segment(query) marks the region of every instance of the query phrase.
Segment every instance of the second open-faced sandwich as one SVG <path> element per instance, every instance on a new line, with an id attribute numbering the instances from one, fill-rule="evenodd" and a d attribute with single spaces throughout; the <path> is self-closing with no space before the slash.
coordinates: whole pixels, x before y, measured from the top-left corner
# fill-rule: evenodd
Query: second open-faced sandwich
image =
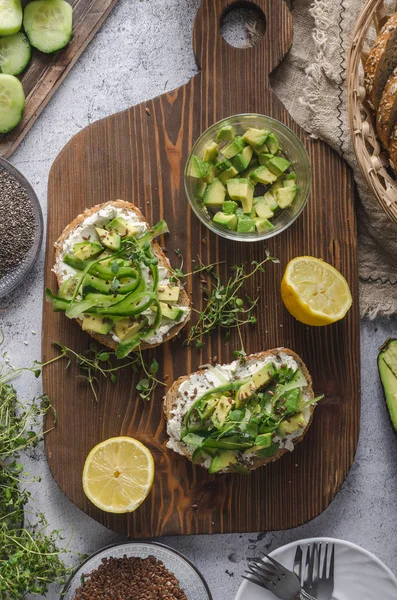
<path id="1" fill-rule="evenodd" d="M 226 365 L 211 366 L 190 375 L 179 378 L 171 387 L 164 399 L 164 403 L 169 438 L 168 447 L 185 456 L 194 463 L 206 468 L 212 473 L 233 471 L 246 472 L 278 459 L 285 453 L 293 450 L 296 444 L 302 440 L 311 423 L 313 412 L 319 398 L 314 398 L 311 377 L 303 361 L 291 350 L 280 348 L 248 356 L 244 362 L 236 361 Z"/>
<path id="2" fill-rule="evenodd" d="M 190 319 L 190 302 L 183 288 L 175 276 L 167 258 L 154 238 L 169 231 L 163 220 L 152 228 L 147 224 L 140 210 L 128 202 L 116 200 L 93 207 L 77 217 L 64 231 L 56 243 L 56 260 L 54 268 L 59 287 L 56 296 L 50 290 L 46 291 L 47 299 L 52 302 L 54 310 L 64 311 L 67 317 L 78 320 L 84 330 L 106 346 L 115 349 L 118 358 L 125 357 L 130 351 L 156 346 L 174 337 Z"/>

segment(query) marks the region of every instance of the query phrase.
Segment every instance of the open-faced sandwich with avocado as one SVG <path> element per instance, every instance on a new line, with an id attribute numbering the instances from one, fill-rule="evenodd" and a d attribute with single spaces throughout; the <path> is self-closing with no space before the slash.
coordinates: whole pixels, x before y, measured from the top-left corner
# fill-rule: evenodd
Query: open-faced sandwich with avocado
<path id="1" fill-rule="evenodd" d="M 140 210 L 128 202 L 117 200 L 99 205 L 87 210 L 66 227 L 56 244 L 56 261 L 53 269 L 57 278 L 59 289 L 56 295 L 46 289 L 47 299 L 52 302 L 54 310 L 64 312 L 68 318 L 78 320 L 84 330 L 106 346 L 115 350 L 119 358 L 125 357 L 130 351 L 156 346 L 176 335 L 190 318 L 190 303 L 186 293 L 174 275 L 169 262 L 154 238 L 168 231 L 166 223 L 162 220 L 152 228 L 147 224 Z"/>
<path id="2" fill-rule="evenodd" d="M 173 384 L 164 399 L 169 439 L 168 447 L 185 456 L 194 463 L 209 469 L 210 473 L 223 472 L 247 472 L 278 459 L 285 453 L 293 450 L 296 444 L 302 440 L 310 425 L 316 402 L 321 398 L 314 398 L 311 377 L 303 361 L 291 350 L 280 348 L 248 356 L 245 362 L 236 361 L 226 365 L 217 365 L 180 378 Z"/>

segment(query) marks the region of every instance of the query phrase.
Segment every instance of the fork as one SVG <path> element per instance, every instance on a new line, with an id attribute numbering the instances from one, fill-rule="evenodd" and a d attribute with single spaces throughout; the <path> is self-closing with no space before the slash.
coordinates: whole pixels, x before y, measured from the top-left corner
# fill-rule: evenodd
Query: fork
<path id="1" fill-rule="evenodd" d="M 331 555 L 329 565 L 329 570 L 327 576 L 328 556 L 329 544 L 326 542 L 324 556 L 322 561 L 322 542 L 311 544 L 308 545 L 306 554 L 305 567 L 303 567 L 303 553 L 300 546 L 297 547 L 294 562 L 294 572 L 297 576 L 302 587 L 306 592 L 311 594 L 320 600 L 330 600 L 332 597 L 334 583 L 335 544 L 331 544 Z"/>
<path id="2" fill-rule="evenodd" d="M 248 566 L 248 571 L 245 571 L 246 575 L 243 575 L 244 578 L 270 591 L 281 600 L 317 600 L 306 591 L 302 589 L 298 578 L 294 573 L 286 568 L 270 556 L 265 554 L 264 557 L 268 562 L 261 560 L 253 559 Z"/>

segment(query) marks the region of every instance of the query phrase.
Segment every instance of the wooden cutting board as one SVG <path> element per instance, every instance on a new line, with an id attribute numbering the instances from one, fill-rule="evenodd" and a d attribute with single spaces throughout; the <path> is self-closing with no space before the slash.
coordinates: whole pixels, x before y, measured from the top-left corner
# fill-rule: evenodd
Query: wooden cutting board
<path id="1" fill-rule="evenodd" d="M 268 28 L 261 42 L 255 47 L 243 50 L 230 47 L 219 34 L 220 17 L 233 2 L 229 0 L 203 0 L 194 25 L 194 49 L 200 72 L 184 87 L 92 124 L 74 137 L 57 158 L 50 173 L 47 251 L 45 273 L 46 285 L 55 288 L 53 244 L 63 229 L 83 208 L 121 197 L 142 208 L 151 224 L 164 217 L 172 230 L 166 241 L 169 256 L 176 266 L 175 248 L 182 251 L 188 271 L 198 255 L 205 262 L 226 261 L 229 266 L 264 258 L 264 243 L 245 244 L 228 242 L 208 232 L 189 209 L 183 186 L 183 170 L 188 153 L 199 134 L 217 120 L 236 113 L 255 112 L 273 116 L 294 130 L 307 148 L 313 169 L 313 185 L 307 208 L 294 225 L 267 243 L 271 254 L 280 258 L 280 265 L 269 265 L 248 290 L 253 297 L 259 285 L 261 297 L 256 328 L 243 330 L 248 353 L 285 345 L 302 355 L 313 376 L 315 393 L 326 393 L 326 399 L 317 409 L 311 430 L 295 452 L 249 476 L 229 475 L 213 476 L 167 449 L 161 388 L 151 402 L 140 401 L 135 390 L 137 379 L 129 372 L 122 375 L 116 385 L 101 383 L 98 405 L 94 403 L 87 388 L 76 376 L 79 372 L 58 362 L 44 370 L 44 388 L 56 407 L 58 421 L 55 430 L 46 436 L 46 450 L 51 471 L 60 488 L 77 506 L 107 527 L 135 538 L 174 534 L 257 531 L 296 527 L 321 513 L 336 495 L 353 462 L 359 431 L 360 364 L 356 237 L 353 177 L 343 160 L 323 142 L 309 138 L 294 122 L 269 87 L 268 75 L 287 53 L 292 41 L 292 20 L 283 0 L 255 0 L 254 4 L 265 13 Z M 91 448 L 100 441 L 116 435 L 132 435 L 147 445 L 155 457 L 156 473 L 153 491 L 145 503 L 132 515 L 112 516 L 97 510 L 85 497 L 80 480 L 84 461 Z M 280 299 L 279 286 L 286 263 L 295 256 L 308 254 L 328 260 L 348 278 L 355 301 L 346 319 L 330 327 L 314 328 L 297 323 L 285 310 Z M 170 382 L 216 356 L 220 363 L 232 361 L 232 350 L 239 347 L 236 337 L 227 344 L 216 334 L 201 351 L 183 346 L 184 335 L 153 352 Z M 76 324 L 44 304 L 43 361 L 57 354 L 51 343 L 56 340 L 81 352 L 88 347 L 89 339 Z M 195 307 L 202 306 L 199 279 L 192 278 L 187 287 Z"/>
<path id="2" fill-rule="evenodd" d="M 0 134 L 0 156 L 9 157 L 14 151 L 28 132 L 56 90 L 65 78 L 75 63 L 106 19 L 112 9 L 119 0 L 72 0 L 73 14 L 73 38 L 66 48 L 54 54 L 45 54 L 33 48 L 31 62 L 20 78 L 24 88 L 26 99 L 25 111 L 23 119 L 17 127 L 7 134 Z"/>

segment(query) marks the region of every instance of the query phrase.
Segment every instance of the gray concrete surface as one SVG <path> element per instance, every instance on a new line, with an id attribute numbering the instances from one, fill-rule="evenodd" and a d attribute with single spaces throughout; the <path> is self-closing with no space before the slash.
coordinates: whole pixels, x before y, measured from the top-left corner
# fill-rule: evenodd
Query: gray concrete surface
<path id="1" fill-rule="evenodd" d="M 30 180 L 40 199 L 45 216 L 47 176 L 52 162 L 65 143 L 83 127 L 97 119 L 179 86 L 195 74 L 196 68 L 191 45 L 192 22 L 200 0 L 121 0 L 107 21 L 11 160 Z M 295 530 L 280 532 L 170 538 L 162 540 L 184 553 L 197 565 L 207 580 L 215 600 L 233 599 L 241 581 L 240 577 L 248 558 L 296 539 L 319 535 L 333 536 L 356 542 L 376 554 L 393 570 L 397 571 L 397 531 L 396 508 L 397 486 L 397 439 L 391 428 L 383 400 L 376 367 L 377 348 L 388 336 L 397 335 L 397 320 L 362 324 L 362 421 L 360 441 L 355 463 L 341 491 L 327 510 L 315 520 Z M 10 297 L 0 302 L 0 326 L 5 335 L 5 347 L 13 365 L 26 366 L 40 355 L 41 305 L 43 279 L 43 251 L 39 262 L 23 287 Z M 73 551 L 89 553 L 119 538 L 80 512 L 60 493 L 50 475 L 41 448 L 27 459 L 28 469 L 43 479 L 34 489 L 36 507 L 45 513 L 52 527 L 63 530 L 66 538 L 73 536 L 69 546 Z M 41 393 L 41 382 L 26 374 L 16 384 L 21 396 L 27 399 Z M 59 597 L 54 589 L 49 596 L 53 600 Z"/>

